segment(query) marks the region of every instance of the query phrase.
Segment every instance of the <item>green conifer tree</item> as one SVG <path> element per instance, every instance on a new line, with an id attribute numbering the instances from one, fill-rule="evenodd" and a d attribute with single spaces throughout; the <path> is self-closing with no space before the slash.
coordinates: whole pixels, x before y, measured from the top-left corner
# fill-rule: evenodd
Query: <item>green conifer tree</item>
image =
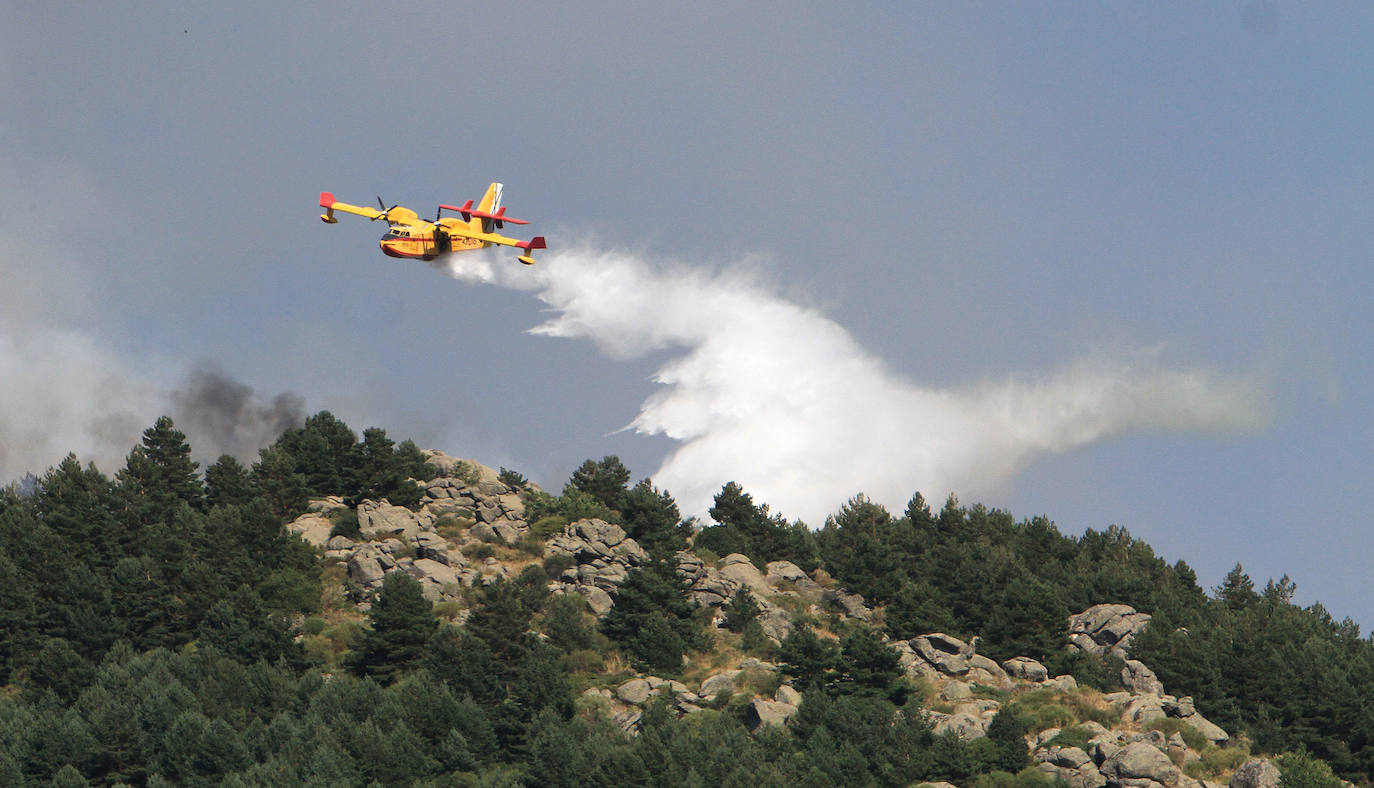
<path id="1" fill-rule="evenodd" d="M 431 603 L 424 598 L 418 581 L 404 572 L 396 571 L 387 574 L 377 598 L 368 614 L 371 627 L 363 633 L 361 642 L 350 660 L 350 666 L 359 676 L 370 676 L 384 684 L 389 684 L 406 671 L 417 666 L 438 626 Z"/>

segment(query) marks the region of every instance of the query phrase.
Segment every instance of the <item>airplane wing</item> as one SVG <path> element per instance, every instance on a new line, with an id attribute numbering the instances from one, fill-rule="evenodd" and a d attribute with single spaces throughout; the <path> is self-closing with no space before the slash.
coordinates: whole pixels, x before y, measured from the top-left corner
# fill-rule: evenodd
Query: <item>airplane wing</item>
<path id="1" fill-rule="evenodd" d="M 445 219 L 441 223 L 446 232 L 451 236 L 475 239 L 487 244 L 501 245 L 521 249 L 524 253 L 517 259 L 526 264 L 533 264 L 532 250 L 547 248 L 545 238 L 541 236 L 537 236 L 527 241 L 523 241 L 498 234 L 474 230 L 463 223 Z"/>
<path id="2" fill-rule="evenodd" d="M 333 213 L 336 211 L 363 216 L 371 220 L 384 219 L 390 224 L 398 224 L 411 225 L 419 223 L 418 216 L 414 211 L 400 206 L 395 206 L 384 211 L 364 206 L 357 206 L 337 201 L 330 192 L 322 192 L 320 196 L 320 206 L 325 209 L 325 213 L 320 216 L 321 220 L 331 224 L 338 222 Z"/>

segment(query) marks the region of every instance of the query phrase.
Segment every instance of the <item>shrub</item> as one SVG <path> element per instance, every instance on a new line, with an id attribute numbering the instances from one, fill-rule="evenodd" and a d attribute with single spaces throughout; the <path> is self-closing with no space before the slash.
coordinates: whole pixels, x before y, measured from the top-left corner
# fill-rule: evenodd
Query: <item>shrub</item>
<path id="1" fill-rule="evenodd" d="M 476 561 L 482 561 L 495 555 L 495 549 L 491 544 L 482 542 L 475 542 L 467 544 L 460 550 L 468 559 Z"/>
<path id="2" fill-rule="evenodd" d="M 331 651 L 336 654 L 341 653 L 350 647 L 358 638 L 362 630 L 362 623 L 357 621 L 347 621 L 325 627 L 318 636 L 328 641 Z"/>
<path id="3" fill-rule="evenodd" d="M 361 539 L 360 524 L 356 511 L 350 507 L 332 511 L 327 515 L 327 519 L 334 523 L 330 533 L 330 537 L 340 535 L 356 541 Z"/>
<path id="4" fill-rule="evenodd" d="M 480 480 L 480 474 L 476 467 L 466 461 L 460 460 L 454 463 L 448 475 L 461 481 L 468 486 L 476 486 Z"/>
<path id="5" fill-rule="evenodd" d="M 316 635 L 320 634 L 326 628 L 326 623 L 324 619 L 318 616 L 312 616 L 304 620 L 302 627 L 302 633 L 307 636 Z"/>
<path id="6" fill-rule="evenodd" d="M 1107 728 L 1113 728 L 1121 722 L 1121 712 L 1116 708 L 1101 701 L 1099 696 L 1092 694 L 1075 693 L 1064 697 L 1063 702 L 1074 714 L 1079 721 L 1084 722 L 1092 721 L 1102 725 Z"/>
<path id="7" fill-rule="evenodd" d="M 1091 736 L 1087 729 L 1078 725 L 1073 725 L 1062 729 L 1046 743 L 1046 747 L 1075 747 L 1086 750 Z"/>
<path id="8" fill-rule="evenodd" d="M 594 674 L 599 673 L 604 669 L 605 659 L 602 653 L 595 649 L 590 648 L 575 650 L 560 656 L 560 663 L 565 671 L 572 674 Z"/>
<path id="9" fill-rule="evenodd" d="M 1023 716 L 1030 731 L 1041 731 L 1053 728 L 1064 728 L 1075 723 L 1077 718 L 1064 703 L 1061 695 L 1053 690 L 1039 689 L 1027 693 L 1016 700 L 1014 705 Z"/>
<path id="10" fill-rule="evenodd" d="M 1045 774 L 1032 767 L 1028 767 L 1015 774 L 1002 771 L 994 771 L 979 775 L 973 788 L 1053 788 L 1055 781 Z"/>
<path id="11" fill-rule="evenodd" d="M 544 542 L 528 533 L 519 538 L 514 546 L 516 550 L 527 555 L 535 557 L 542 556 L 544 549 Z"/>
<path id="12" fill-rule="evenodd" d="M 1188 775 L 1197 779 L 1222 775 L 1233 771 L 1251 758 L 1248 744 L 1233 742 L 1224 748 L 1209 744 L 1200 751 L 1200 760 L 1186 766 L 1185 771 Z"/>
<path id="13" fill-rule="evenodd" d="M 567 524 L 567 520 L 557 515 L 548 515 L 534 520 L 529 527 L 529 536 L 541 542 L 546 541 L 562 532 L 563 527 Z"/>
<path id="14" fill-rule="evenodd" d="M 435 521 L 435 532 L 447 539 L 456 539 L 461 536 L 463 532 L 476 523 L 467 509 L 443 513 Z"/>
<path id="15" fill-rule="evenodd" d="M 573 556 L 566 554 L 553 554 L 544 559 L 542 566 L 546 574 L 551 580 L 555 580 L 566 570 L 576 566 L 576 560 Z"/>
<path id="16" fill-rule="evenodd" d="M 433 605 L 433 612 L 435 616 L 446 619 L 454 619 L 465 607 L 461 602 L 449 600 L 438 602 Z"/>
<path id="17" fill-rule="evenodd" d="M 1341 788 L 1343 782 L 1334 775 L 1329 765 L 1309 754 L 1306 749 L 1282 755 L 1278 764 L 1280 773 L 1279 788 Z"/>
<path id="18" fill-rule="evenodd" d="M 506 486 L 516 490 L 523 489 L 528 483 L 528 479 L 516 471 L 501 467 L 498 474 L 498 480 Z"/>

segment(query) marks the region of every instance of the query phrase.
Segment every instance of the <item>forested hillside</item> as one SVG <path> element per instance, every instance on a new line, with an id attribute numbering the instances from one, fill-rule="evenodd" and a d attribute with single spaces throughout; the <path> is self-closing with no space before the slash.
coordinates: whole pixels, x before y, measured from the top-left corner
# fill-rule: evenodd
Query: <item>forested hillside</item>
<path id="1" fill-rule="evenodd" d="M 225 455 L 200 473 L 184 436 L 165 417 L 152 426 L 113 477 L 70 456 L 30 484 L 0 491 L 0 785 L 905 785 L 939 781 L 983 788 L 1050 785 L 1192 788 L 1221 783 L 1251 788 L 1252 756 L 1269 755 L 1289 787 L 1374 779 L 1374 644 L 1318 607 L 1297 608 L 1288 577 L 1257 587 L 1238 565 L 1220 588 L 1206 592 L 1183 561 L 1170 565 L 1121 527 L 1065 536 L 1049 521 L 948 501 L 936 512 L 918 493 L 897 516 L 861 496 L 847 502 L 818 530 L 783 519 L 734 483 L 721 489 L 707 523 L 683 520 L 669 492 L 639 481 L 614 456 L 584 463 L 555 495 L 520 476 L 395 442 L 380 428 L 357 433 L 325 411 L 278 438 L 250 468 Z M 1069 619 L 1108 603 L 1134 623 L 1127 637 L 1069 648 Z"/>

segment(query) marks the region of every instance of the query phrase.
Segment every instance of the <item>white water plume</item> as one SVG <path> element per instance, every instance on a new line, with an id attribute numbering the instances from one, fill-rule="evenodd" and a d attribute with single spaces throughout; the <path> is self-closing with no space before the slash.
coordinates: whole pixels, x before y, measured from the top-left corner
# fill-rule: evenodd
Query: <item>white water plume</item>
<path id="1" fill-rule="evenodd" d="M 813 525 L 859 491 L 897 511 L 916 490 L 936 502 L 952 491 L 967 496 L 994 491 L 1036 459 L 1138 429 L 1234 431 L 1262 424 L 1266 398 L 1256 381 L 1228 377 L 1203 369 L 1165 369 L 1151 353 L 1131 353 L 1131 360 L 1086 359 L 1051 373 L 944 390 L 923 386 L 900 375 L 859 345 L 841 326 L 814 309 L 788 301 L 743 273 L 653 265 L 633 255 L 580 250 L 547 254 L 535 268 L 509 265 L 482 255 L 455 255 L 435 265 L 455 278 L 533 291 L 556 315 L 530 331 L 549 336 L 588 339 L 613 358 L 630 358 L 661 349 L 682 349 L 653 375 L 662 388 L 646 399 L 627 428 L 646 435 L 662 434 L 680 443 L 653 475 L 654 483 L 672 493 L 685 514 L 702 514 L 724 483 L 733 480 L 775 510 Z"/>

